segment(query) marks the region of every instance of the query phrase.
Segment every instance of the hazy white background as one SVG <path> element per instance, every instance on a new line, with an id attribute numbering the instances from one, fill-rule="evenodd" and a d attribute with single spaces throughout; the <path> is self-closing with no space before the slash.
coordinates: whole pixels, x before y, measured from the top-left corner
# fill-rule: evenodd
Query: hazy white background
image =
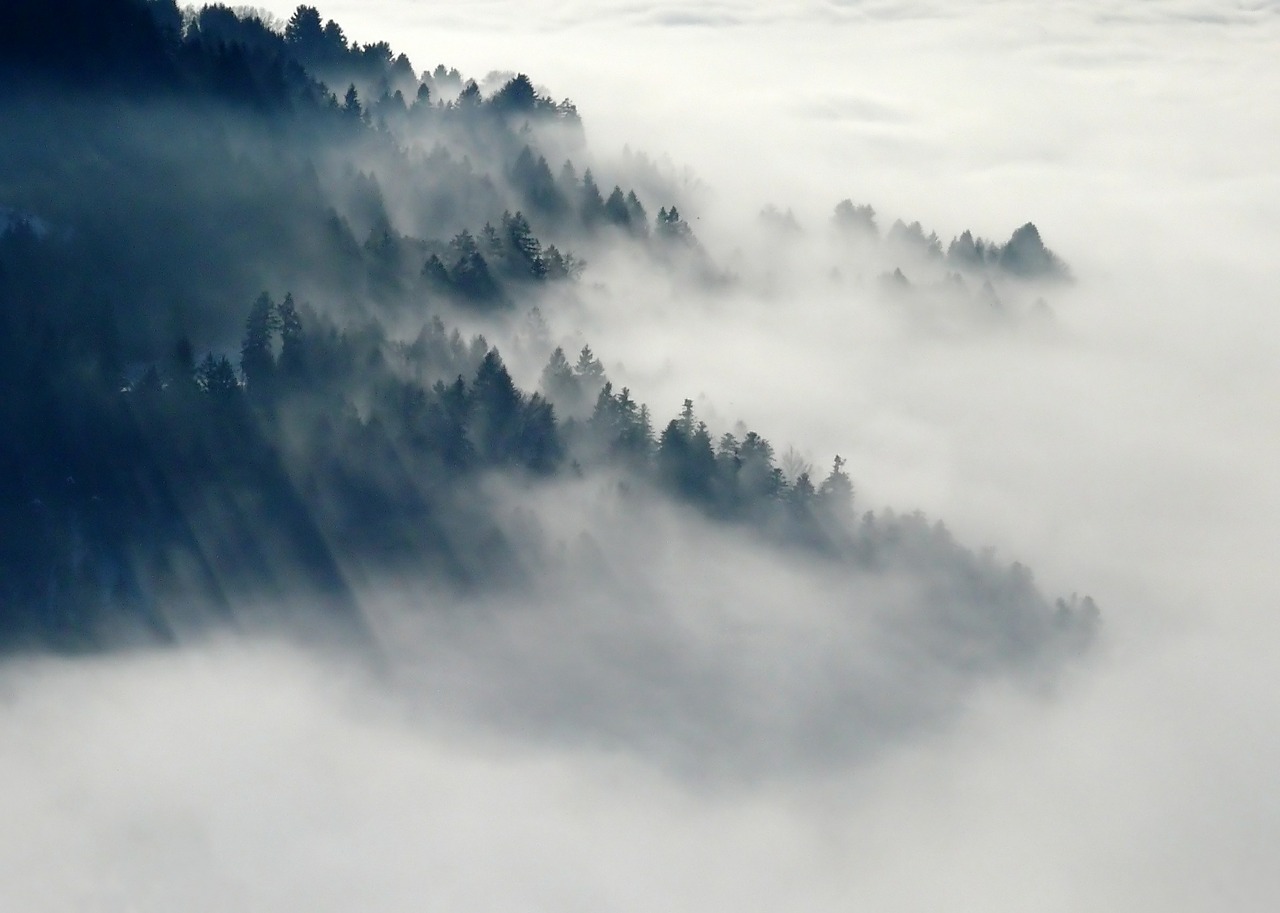
<path id="1" fill-rule="evenodd" d="M 722 431 L 738 418 L 821 462 L 847 455 L 863 506 L 917 507 L 946 520 L 964 540 L 1028 562 L 1048 592 L 1091 591 L 1105 613 L 1100 653 L 1045 697 L 987 688 L 955 727 L 916 738 L 854 769 L 743 784 L 690 783 L 625 751 L 538 743 L 468 727 L 446 713 L 413 717 L 361 679 L 266 646 L 6 669 L 0 681 L 0 907 L 18 910 L 675 910 L 1270 911 L 1280 905 L 1280 677 L 1275 658 L 1280 629 L 1280 408 L 1280 104 L 1280 4 L 1219 2 L 707 3 L 438 3 L 387 0 L 322 4 L 356 41 L 388 39 L 422 70 L 443 61 L 479 78 L 492 69 L 520 70 L 580 107 L 593 151 L 603 159 L 629 144 L 690 167 L 712 190 L 699 233 L 712 249 L 729 251 L 765 202 L 789 206 L 814 234 L 846 195 L 950 237 L 966 228 L 997 240 L 1031 219 L 1080 280 L 1055 298 L 1051 329 L 923 328 L 813 282 L 774 297 L 744 293 L 707 302 L 671 300 L 612 278 L 584 316 L 586 336 L 614 374 L 666 418 L 690 395 Z"/>

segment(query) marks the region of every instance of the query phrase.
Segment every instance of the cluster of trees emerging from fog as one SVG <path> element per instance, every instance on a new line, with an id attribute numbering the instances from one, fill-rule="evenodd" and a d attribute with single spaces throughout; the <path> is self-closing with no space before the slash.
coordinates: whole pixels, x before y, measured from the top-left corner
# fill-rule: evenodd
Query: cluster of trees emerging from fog
<path id="1" fill-rule="evenodd" d="M 305 5 L 278 31 L 256 15 L 217 5 L 183 13 L 172 0 L 20 0 L 0 6 L 0 77 L 12 90 L 0 107 L 0 428 L 0 634 L 6 643 L 99 644 L 118 635 L 172 637 L 174 604 L 188 605 L 193 619 L 218 618 L 236 605 L 293 598 L 337 616 L 352 613 L 351 583 L 388 570 L 426 575 L 459 587 L 496 586 L 527 573 L 482 482 L 496 471 L 531 480 L 613 471 L 640 497 L 663 493 L 718 520 L 752 525 L 778 543 L 798 544 L 865 568 L 896 564 L 952 568 L 970 603 L 995 606 L 1031 640 L 1089 624 L 1092 604 L 1046 605 L 1023 570 L 973 555 L 917 516 L 855 515 L 853 486 L 841 457 L 822 478 L 787 477 L 763 435 L 712 434 L 687 401 L 665 421 L 611 383 L 592 351 L 551 352 L 537 392 L 519 389 L 495 347 L 448 329 L 442 316 L 502 313 L 575 281 L 587 265 L 577 249 L 626 243 L 655 267 L 704 256 L 673 199 L 662 200 L 653 219 L 636 189 L 603 189 L 586 161 L 581 124 L 573 103 L 546 98 L 524 74 L 503 79 L 490 94 L 444 65 L 422 74 L 384 43 L 359 46 Z M 1017 235 L 1001 249 L 966 236 L 946 256 L 1016 268 L 1043 247 Z M 873 213 L 841 205 L 838 218 L 874 228 Z M 411 340 L 387 331 L 408 321 L 422 328 Z"/>

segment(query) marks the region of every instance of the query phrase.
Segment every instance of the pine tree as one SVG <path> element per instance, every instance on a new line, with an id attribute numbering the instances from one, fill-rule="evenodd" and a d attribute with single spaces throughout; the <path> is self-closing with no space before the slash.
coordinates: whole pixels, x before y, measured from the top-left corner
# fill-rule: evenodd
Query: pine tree
<path id="1" fill-rule="evenodd" d="M 286 26 L 284 34 L 286 42 L 304 55 L 314 52 L 324 43 L 324 31 L 318 10 L 314 7 L 300 5 L 291 16 Z"/>
<path id="2" fill-rule="evenodd" d="M 349 117 L 356 120 L 360 119 L 363 113 L 357 90 L 354 84 L 350 84 L 348 89 L 345 94 L 342 110 Z"/>
<path id="3" fill-rule="evenodd" d="M 263 292 L 254 303 L 246 320 L 244 336 L 241 347 L 241 370 L 248 386 L 255 393 L 265 392 L 271 382 L 275 367 L 275 359 L 273 349 L 273 336 L 282 324 L 275 304 L 267 293 Z"/>
<path id="4" fill-rule="evenodd" d="M 304 358 L 304 343 L 302 323 L 291 292 L 287 294 L 277 309 L 281 338 L 281 350 L 278 365 L 281 374 L 295 378 L 303 374 Z"/>
<path id="5" fill-rule="evenodd" d="M 541 374 L 540 385 L 543 394 L 551 401 L 559 405 L 566 414 L 576 413 L 581 407 L 581 395 L 580 384 L 561 347 L 556 347 Z"/>
<path id="6" fill-rule="evenodd" d="M 604 205 L 603 211 L 606 220 L 612 224 L 625 228 L 630 228 L 631 216 L 631 211 L 620 188 L 616 184 Z"/>
<path id="7" fill-rule="evenodd" d="M 544 279 L 547 275 L 547 267 L 543 260 L 540 242 L 534 235 L 528 221 L 520 211 L 513 216 L 504 213 L 503 222 L 507 243 L 524 270 L 534 279 Z"/>
<path id="8" fill-rule="evenodd" d="M 218 401 L 227 402 L 240 393 L 240 386 L 230 360 L 224 355 L 215 357 L 212 353 L 208 353 L 197 369 L 197 381 L 202 390 Z"/>
<path id="9" fill-rule="evenodd" d="M 600 220 L 604 215 L 604 201 L 590 168 L 583 173 L 582 185 L 579 194 L 579 215 L 584 225 L 591 226 Z"/>
<path id="10" fill-rule="evenodd" d="M 469 392 L 469 402 L 473 425 L 473 438 L 478 452 L 489 463 L 501 463 L 516 453 L 520 431 L 522 398 L 496 349 L 492 349 L 483 357 Z"/>
<path id="11" fill-rule="evenodd" d="M 574 372 L 580 382 L 580 387 L 584 395 L 589 396 L 598 390 L 605 378 L 605 370 L 603 364 L 594 355 L 589 345 L 584 345 L 580 352 L 574 368 Z"/>
<path id="12" fill-rule="evenodd" d="M 433 253 L 426 261 L 421 272 L 422 278 L 430 285 L 440 288 L 445 288 L 449 287 L 451 280 L 447 269 L 443 262 L 437 254 Z"/>
<path id="13" fill-rule="evenodd" d="M 626 203 L 629 214 L 629 225 L 633 233 L 643 236 L 648 234 L 649 230 L 647 212 L 633 189 L 627 193 Z"/>

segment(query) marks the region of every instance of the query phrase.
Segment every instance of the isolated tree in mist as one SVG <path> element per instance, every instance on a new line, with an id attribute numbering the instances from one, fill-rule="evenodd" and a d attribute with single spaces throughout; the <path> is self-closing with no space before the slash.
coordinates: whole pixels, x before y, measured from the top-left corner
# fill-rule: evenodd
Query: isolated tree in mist
<path id="1" fill-rule="evenodd" d="M 189 393 L 197 388 L 197 368 L 193 346 L 189 338 L 183 334 L 169 348 L 164 374 L 171 388 L 181 393 Z"/>
<path id="2" fill-rule="evenodd" d="M 1027 278 L 1069 279 L 1069 272 L 1063 262 L 1045 246 L 1038 229 L 1033 223 L 1028 222 L 1013 232 L 1012 236 L 999 252 L 998 262 L 1001 268 L 1015 275 Z"/>
<path id="3" fill-rule="evenodd" d="M 624 436 L 621 443 L 627 451 L 639 457 L 642 462 L 647 464 L 655 445 L 655 437 L 651 414 L 648 406 L 642 403 L 636 415 L 636 420 Z"/>
<path id="4" fill-rule="evenodd" d="M 500 88 L 489 100 L 489 105 L 495 110 L 502 114 L 532 112 L 537 105 L 538 97 L 533 85 L 528 76 L 522 73 L 514 77 Z"/>
<path id="5" fill-rule="evenodd" d="M 580 277 L 587 263 L 572 252 L 563 253 L 552 243 L 542 252 L 541 259 L 545 271 L 544 278 L 551 280 L 575 280 Z"/>
<path id="6" fill-rule="evenodd" d="M 696 419 L 693 401 L 687 397 L 683 402 L 680 415 L 677 421 L 679 430 L 683 436 L 688 437 L 692 435 L 695 425 Z"/>
<path id="7" fill-rule="evenodd" d="M 670 421 L 659 436 L 656 458 L 656 467 L 659 480 L 675 493 L 689 500 L 709 502 L 713 496 L 715 472 L 717 466 L 710 433 L 705 423 L 696 420 L 691 399 L 685 399 L 679 417 Z"/>
<path id="8" fill-rule="evenodd" d="M 459 259 L 481 251 L 474 235 L 469 230 L 464 228 L 450 240 L 449 246 L 455 257 Z"/>
<path id="9" fill-rule="evenodd" d="M 478 110 L 484 104 L 478 84 L 473 80 L 469 80 L 458 95 L 455 107 L 463 112 Z"/>
<path id="10" fill-rule="evenodd" d="M 499 301 L 502 296 L 501 288 L 493 275 L 476 239 L 468 230 L 463 229 L 449 243 L 455 259 L 448 272 L 450 286 L 464 298 L 477 303 L 491 303 Z M 495 233 L 488 243 L 502 243 Z M 432 266 L 429 259 L 428 267 Z"/>
<path id="11" fill-rule="evenodd" d="M 556 217 L 563 213 L 565 206 L 565 199 L 552 174 L 545 157 L 539 156 L 535 159 L 533 151 L 529 145 L 525 145 L 517 157 L 511 169 L 511 180 L 533 211 L 547 216 Z"/>
<path id="12" fill-rule="evenodd" d="M 453 286 L 462 296 L 474 302 L 481 303 L 498 302 L 501 298 L 501 289 L 497 281 L 493 276 L 484 257 L 477 250 L 462 256 L 456 261 L 450 273 Z"/>
<path id="13" fill-rule="evenodd" d="M 315 7 L 299 5 L 286 24 L 284 35 L 287 43 L 299 49 L 305 54 L 310 53 L 323 46 L 324 40 L 324 30 L 320 14 Z"/>
<path id="14" fill-rule="evenodd" d="M 281 374 L 291 378 L 297 378 L 303 373 L 305 360 L 304 351 L 305 344 L 303 327 L 292 293 L 287 293 L 277 309 L 277 317 L 280 329 L 281 345 L 278 367 Z"/>
<path id="15" fill-rule="evenodd" d="M 493 262 L 498 263 L 507 258 L 508 250 L 501 235 L 491 222 L 486 222 L 482 228 L 477 243 L 480 248 Z M 510 212 L 504 212 L 503 217 L 504 224 L 510 220 Z"/>
<path id="16" fill-rule="evenodd" d="M 581 187 L 579 193 L 579 215 L 584 224 L 590 226 L 599 221 L 604 215 L 604 200 L 590 168 L 583 175 Z"/>
<path id="17" fill-rule="evenodd" d="M 774 465 L 774 448 L 768 440 L 754 431 L 748 431 L 737 448 L 736 454 L 739 465 L 737 476 L 737 489 L 743 500 L 752 501 L 772 499 L 780 493 L 782 478 L 781 470 Z"/>
<path id="18" fill-rule="evenodd" d="M 523 271 L 535 279 L 546 278 L 547 268 L 543 261 L 540 243 L 533 233 L 528 221 L 522 213 L 518 212 L 514 216 L 504 212 L 503 221 L 503 229 L 506 235 L 505 239 Z"/>
<path id="19" fill-rule="evenodd" d="M 923 228 L 919 221 L 913 221 L 909 226 L 899 219 L 894 222 L 886 236 L 886 240 L 902 249 L 909 250 L 918 255 L 933 258 L 938 258 L 942 256 L 941 244 L 936 234 L 931 232 L 927 237 L 924 233 Z"/>
<path id="20" fill-rule="evenodd" d="M 539 473 L 551 473 L 561 460 L 563 453 L 553 404 L 535 392 L 522 406 L 515 456 L 520 465 Z"/>
<path id="21" fill-rule="evenodd" d="M 648 217 L 645 209 L 634 190 L 630 190 L 626 197 L 626 203 L 629 214 L 629 224 L 633 232 L 643 235 L 648 233 Z"/>
<path id="22" fill-rule="evenodd" d="M 432 253 L 425 262 L 421 274 L 422 278 L 430 284 L 440 288 L 449 288 L 451 281 L 448 270 L 438 254 Z"/>
<path id="23" fill-rule="evenodd" d="M 676 206 L 674 205 L 669 208 L 661 208 L 656 219 L 655 230 L 657 236 L 666 240 L 689 245 L 693 240 L 692 229 L 681 216 Z"/>
<path id="24" fill-rule="evenodd" d="M 328 20 L 325 25 L 324 32 L 324 38 L 326 53 L 339 58 L 348 51 L 348 40 L 341 26 L 333 20 Z"/>
<path id="25" fill-rule="evenodd" d="M 490 463 L 500 463 L 516 452 L 521 428 L 521 412 L 522 398 L 497 350 L 493 349 L 485 355 L 477 371 L 469 392 L 474 443 L 479 454 Z"/>
<path id="26" fill-rule="evenodd" d="M 605 380 L 605 368 L 600 360 L 596 358 L 589 345 L 584 345 L 580 351 L 574 368 L 574 372 L 584 390 L 589 394 L 596 391 Z"/>
<path id="27" fill-rule="evenodd" d="M 557 177 L 557 187 L 566 200 L 570 201 L 575 213 L 578 208 L 578 197 L 581 186 L 576 170 L 571 160 L 566 159 L 563 163 Z"/>
<path id="28" fill-rule="evenodd" d="M 817 492 L 820 503 L 837 516 L 847 519 L 853 516 L 854 487 L 845 468 L 847 461 L 836 454 L 831 472 L 823 482 Z"/>
<path id="29" fill-rule="evenodd" d="M 472 465 L 476 458 L 476 451 L 468 432 L 471 413 L 467 384 L 460 374 L 449 384 L 437 380 L 432 389 L 432 396 L 428 403 L 426 422 L 426 436 L 431 448 L 438 453 L 443 464 L 450 469 L 460 471 Z"/>
<path id="30" fill-rule="evenodd" d="M 622 228 L 629 228 L 631 220 L 631 211 L 627 204 L 627 201 L 619 186 L 615 185 L 604 205 L 604 214 L 607 221 Z"/>
<path id="31" fill-rule="evenodd" d="M 241 370 L 248 386 L 255 393 L 264 391 L 270 383 L 275 370 L 275 358 L 273 348 L 274 335 L 281 326 L 281 319 L 274 302 L 264 291 L 255 301 L 246 320 L 244 337 L 241 346 Z"/>
<path id="32" fill-rule="evenodd" d="M 799 475 L 786 492 L 787 503 L 795 511 L 801 513 L 807 512 L 814 502 L 816 496 L 816 492 L 808 473 L 804 472 Z"/>
<path id="33" fill-rule="evenodd" d="M 969 230 L 965 230 L 961 235 L 951 241 L 946 252 L 946 259 L 950 265 L 961 268 L 977 269 L 985 265 L 989 244 L 980 238 L 976 240 Z"/>
<path id="34" fill-rule="evenodd" d="M 197 369 L 197 378 L 200 388 L 217 402 L 228 402 L 240 393 L 240 386 L 233 366 L 225 355 L 215 356 L 209 352 Z"/>
<path id="35" fill-rule="evenodd" d="M 350 84 L 345 94 L 342 108 L 343 112 L 351 118 L 357 120 L 362 117 L 363 112 L 358 92 L 354 84 Z"/>
<path id="36" fill-rule="evenodd" d="M 879 235 L 875 220 L 875 210 L 869 205 L 854 205 L 851 200 L 846 198 L 837 204 L 834 211 L 834 221 L 837 228 L 846 233 L 861 233 L 869 235 Z"/>
<path id="37" fill-rule="evenodd" d="M 582 395 L 579 380 L 561 347 L 556 347 L 550 357 L 540 376 L 540 388 L 549 400 L 561 405 L 562 409 L 570 413 L 578 411 L 581 407 Z"/>

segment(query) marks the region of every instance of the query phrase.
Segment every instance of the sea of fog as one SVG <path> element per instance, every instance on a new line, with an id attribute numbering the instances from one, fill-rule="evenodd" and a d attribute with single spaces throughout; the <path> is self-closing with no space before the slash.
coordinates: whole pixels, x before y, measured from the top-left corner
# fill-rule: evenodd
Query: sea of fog
<path id="1" fill-rule="evenodd" d="M 1280 412 L 1280 269 L 1280 4 L 1198 0 L 1010 2 L 556 3 L 335 0 L 319 8 L 358 41 L 389 40 L 422 70 L 443 62 L 479 79 L 492 70 L 524 71 L 554 96 L 574 99 L 602 169 L 627 146 L 667 160 L 689 187 L 688 218 L 710 253 L 744 280 L 730 293 L 677 293 L 605 260 L 589 268 L 579 311 L 547 317 L 555 333 L 578 334 L 664 422 L 688 396 L 717 431 L 741 419 L 823 471 L 836 452 L 848 458 L 861 508 L 922 509 L 966 542 L 1028 564 L 1047 593 L 1090 592 L 1103 609 L 1103 635 L 1091 657 L 1043 688 L 979 688 L 958 718 L 842 764 L 771 766 L 768 776 L 695 776 L 627 740 L 558 739 L 498 710 L 484 726 L 457 708 L 503 666 L 476 643 L 448 652 L 406 642 L 434 664 L 405 698 L 378 674 L 271 643 L 232 642 L 170 653 L 11 664 L 0 675 L 0 909 L 39 911 L 648 911 L 914 911 L 1158 913 L 1274 910 L 1280 902 L 1280 725 L 1280 560 Z M 766 203 L 790 209 L 807 233 L 819 237 L 844 197 L 950 238 L 965 229 L 999 240 L 1031 220 L 1078 280 L 1050 295 L 1045 319 L 990 323 L 921 319 L 850 292 L 797 253 L 791 274 L 768 275 L 752 255 L 757 214 Z M 662 600 L 708 606 L 707 580 L 766 594 L 782 613 L 820 592 L 752 559 L 717 575 L 680 552 L 655 561 Z M 697 697 L 674 675 L 658 710 L 603 697 L 635 671 L 620 661 L 576 668 L 571 702 L 648 715 Z M 786 719 L 789 707 L 752 687 L 762 720 Z M 769 641 L 751 646 L 761 677 L 769 675 Z M 686 633 L 712 644 L 719 634 L 693 619 Z M 394 592 L 381 599 L 432 602 L 429 594 Z M 732 564 L 730 545 L 710 553 Z"/>

